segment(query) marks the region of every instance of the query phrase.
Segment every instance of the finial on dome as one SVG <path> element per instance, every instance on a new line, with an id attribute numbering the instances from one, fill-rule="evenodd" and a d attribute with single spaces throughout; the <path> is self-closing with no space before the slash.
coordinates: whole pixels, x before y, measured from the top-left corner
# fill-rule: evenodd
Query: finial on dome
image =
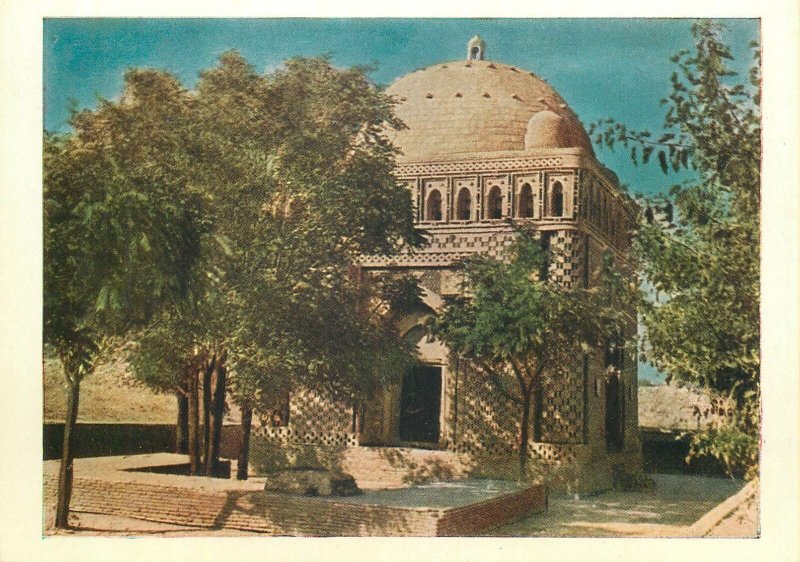
<path id="1" fill-rule="evenodd" d="M 480 35 L 476 35 L 468 42 L 467 49 L 467 61 L 478 60 L 484 60 L 486 44 L 484 40 Z"/>

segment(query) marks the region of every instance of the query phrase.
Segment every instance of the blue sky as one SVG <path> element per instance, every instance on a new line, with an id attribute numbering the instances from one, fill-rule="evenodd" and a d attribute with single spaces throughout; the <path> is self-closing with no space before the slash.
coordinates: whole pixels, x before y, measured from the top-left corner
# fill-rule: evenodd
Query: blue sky
<path id="1" fill-rule="evenodd" d="M 289 56 L 330 54 L 338 66 L 377 63 L 377 70 L 370 75 L 377 83 L 386 84 L 411 71 L 441 61 L 464 58 L 468 39 L 479 33 L 487 41 L 487 58 L 518 66 L 547 79 L 587 124 L 599 118 L 614 117 L 631 126 L 658 129 L 664 113 L 658 102 L 669 93 L 670 55 L 691 45 L 689 19 L 196 19 L 46 19 L 44 25 L 44 80 L 45 128 L 52 131 L 66 131 L 70 99 L 81 108 L 94 106 L 97 96 L 112 98 L 120 92 L 124 69 L 141 66 L 163 68 L 175 73 L 189 88 L 195 84 L 200 70 L 215 65 L 218 56 L 227 49 L 238 49 L 259 71 L 271 71 Z M 656 167 L 638 168 L 631 165 L 625 151 L 598 150 L 598 157 L 618 174 L 633 192 L 652 194 L 666 190 L 676 179 L 665 177 Z M 745 75 L 752 59 L 748 44 L 759 37 L 758 19 L 722 20 L 728 28 L 725 36 L 735 55 L 734 69 Z"/>
<path id="2" fill-rule="evenodd" d="M 44 23 L 44 128 L 51 131 L 68 131 L 69 102 L 73 99 L 79 108 L 94 107 L 97 97 L 112 98 L 119 94 L 126 67 L 156 67 L 174 72 L 187 87 L 194 87 L 200 70 L 214 66 L 219 55 L 230 48 L 240 51 L 258 71 L 271 71 L 288 57 L 329 54 L 336 65 L 378 64 L 371 76 L 378 84 L 388 84 L 404 74 L 433 63 L 465 58 L 467 40 L 480 33 L 487 42 L 486 58 L 525 68 L 550 82 L 586 124 L 600 118 L 613 117 L 635 128 L 659 129 L 665 109 L 658 102 L 669 93 L 669 77 L 674 67 L 668 58 L 678 50 L 691 47 L 690 20 L 684 19 L 558 19 L 46 19 Z M 625 151 L 596 150 L 598 158 L 615 171 L 633 193 L 662 193 L 680 178 L 664 176 L 656 166 L 634 168 Z M 759 38 L 759 21 L 754 19 L 723 20 L 726 40 L 736 58 L 731 67 L 745 77 L 751 62 L 750 42 Z M 645 367 L 641 375 L 650 378 L 653 372 Z"/>

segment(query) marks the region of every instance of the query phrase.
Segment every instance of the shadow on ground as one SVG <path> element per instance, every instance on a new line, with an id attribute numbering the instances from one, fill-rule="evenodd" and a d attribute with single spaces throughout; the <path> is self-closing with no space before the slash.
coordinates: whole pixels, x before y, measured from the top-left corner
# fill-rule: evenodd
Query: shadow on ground
<path id="1" fill-rule="evenodd" d="M 624 536 L 685 536 L 685 527 L 691 525 L 711 509 L 741 489 L 744 483 L 730 479 L 681 475 L 652 474 L 655 485 L 653 492 L 624 492 L 612 491 L 578 500 L 556 495 L 551 496 L 548 511 L 487 532 L 489 536 L 595 537 Z"/>

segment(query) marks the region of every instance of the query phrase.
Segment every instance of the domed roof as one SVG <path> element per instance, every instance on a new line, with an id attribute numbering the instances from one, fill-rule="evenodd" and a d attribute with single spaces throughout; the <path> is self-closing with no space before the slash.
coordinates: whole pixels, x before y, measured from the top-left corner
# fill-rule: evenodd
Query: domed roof
<path id="1" fill-rule="evenodd" d="M 440 155 L 513 151 L 538 148 L 564 148 L 579 147 L 593 153 L 589 138 L 575 115 L 550 85 L 534 74 L 518 68 L 495 62 L 475 59 L 440 63 L 401 77 L 386 90 L 397 102 L 394 113 L 407 125 L 407 129 L 389 132 L 389 136 L 402 151 L 404 159 L 417 160 Z"/>

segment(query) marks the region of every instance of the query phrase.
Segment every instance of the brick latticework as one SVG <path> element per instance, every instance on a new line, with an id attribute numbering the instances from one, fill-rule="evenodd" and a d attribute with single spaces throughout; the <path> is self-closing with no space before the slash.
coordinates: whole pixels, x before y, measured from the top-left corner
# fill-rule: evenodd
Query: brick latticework
<path id="1" fill-rule="evenodd" d="M 274 427 L 267 418 L 261 427 L 254 428 L 253 436 L 265 438 L 274 443 L 294 443 L 311 444 L 332 447 L 357 445 L 357 440 L 353 426 L 353 407 L 311 390 L 299 389 L 291 394 L 289 402 L 289 419 L 285 421 L 286 425 Z"/>
<path id="2" fill-rule="evenodd" d="M 484 455 L 515 455 L 518 450 L 521 409 L 521 405 L 504 396 L 494 384 L 462 364 L 462 372 L 452 374 L 447 390 L 450 397 L 451 410 L 447 416 L 452 422 L 448 447 L 454 451 Z M 582 395 L 574 391 L 583 384 L 575 376 L 580 372 L 573 369 L 564 371 L 555 376 L 546 376 L 543 385 L 542 441 L 537 443 L 532 438 L 528 448 L 530 457 L 548 464 L 559 465 L 576 459 L 583 444 L 583 410 Z M 510 394 L 516 394 L 514 389 L 510 389 Z"/>
<path id="3" fill-rule="evenodd" d="M 558 444 L 581 444 L 583 440 L 583 395 L 575 389 L 581 389 L 583 385 L 581 369 L 575 365 L 570 368 L 566 368 L 554 373 L 547 373 L 544 380 L 543 387 L 542 442 Z"/>
<path id="4" fill-rule="evenodd" d="M 520 406 L 507 398 L 499 396 L 497 391 L 487 379 L 472 371 L 462 362 L 460 372 L 454 371 L 450 379 L 453 383 L 446 388 L 453 398 L 450 402 L 452 406 L 448 418 L 452 420 L 452 428 L 450 432 L 450 447 L 460 452 L 475 453 L 483 455 L 510 455 L 515 450 L 519 432 Z"/>

